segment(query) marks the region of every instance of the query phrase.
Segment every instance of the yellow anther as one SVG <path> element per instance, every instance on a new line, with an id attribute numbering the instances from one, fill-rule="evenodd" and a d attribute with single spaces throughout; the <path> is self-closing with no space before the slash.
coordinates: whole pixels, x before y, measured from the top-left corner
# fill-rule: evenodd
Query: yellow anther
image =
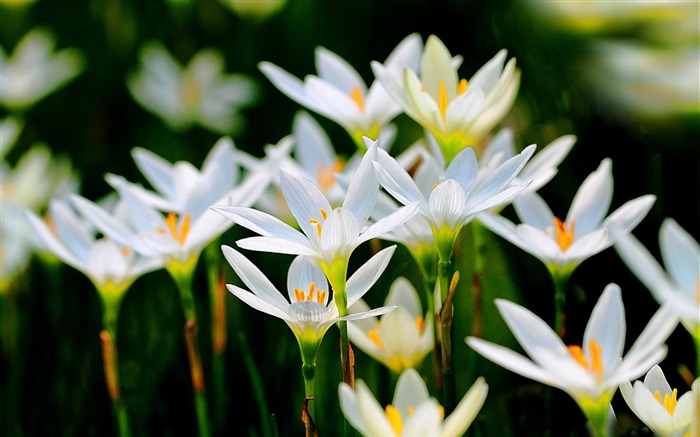
<path id="1" fill-rule="evenodd" d="M 449 101 L 444 83 L 441 79 L 439 82 L 439 108 L 441 116 L 444 122 L 446 119 L 446 111 Z"/>
<path id="2" fill-rule="evenodd" d="M 409 416 L 413 415 L 415 410 L 413 406 L 412 405 L 407 407 L 407 413 Z"/>
<path id="3" fill-rule="evenodd" d="M 601 378 L 604 369 L 601 357 L 601 348 L 598 342 L 593 339 L 589 340 L 590 360 L 590 364 L 589 362 L 580 346 L 574 345 L 568 346 L 568 349 L 574 360 L 582 367 L 593 372 L 599 380 Z"/>
<path id="4" fill-rule="evenodd" d="M 327 292 L 316 288 L 316 284 L 312 281 L 309 285 L 307 294 L 304 290 L 297 288 L 293 289 L 296 302 L 305 301 L 315 301 L 320 304 L 323 305 L 327 296 Z"/>
<path id="5" fill-rule="evenodd" d="M 322 226 L 318 220 L 314 218 L 310 218 L 312 219 L 309 219 L 309 223 L 314 226 L 317 236 L 320 237 L 321 235 L 322 230 Z"/>
<path id="6" fill-rule="evenodd" d="M 567 224 L 556 217 L 554 217 L 555 232 L 556 232 L 555 236 L 557 244 L 558 244 L 562 251 L 566 251 L 572 244 L 574 240 L 575 220 L 571 221 L 569 229 L 567 229 Z"/>
<path id="7" fill-rule="evenodd" d="M 324 210 L 326 209 L 320 209 L 320 212 L 323 219 L 326 220 L 328 216 L 328 213 Z"/>
<path id="8" fill-rule="evenodd" d="M 423 332 L 424 324 L 424 320 L 422 316 L 418 316 L 415 321 L 416 325 L 418 328 L 419 332 Z"/>
<path id="9" fill-rule="evenodd" d="M 391 405 L 387 405 L 385 409 L 385 413 L 388 420 L 390 424 L 396 435 L 401 435 L 403 427 L 402 418 L 400 412 L 395 408 Z"/>
<path id="10" fill-rule="evenodd" d="M 130 252 L 130 248 L 125 246 L 120 249 L 121 256 L 127 256 Z"/>
<path id="11" fill-rule="evenodd" d="M 656 390 L 654 393 L 655 398 L 660 402 L 670 415 L 673 415 L 677 402 L 677 389 L 673 389 L 671 394 L 665 394 L 662 400 L 660 393 Z"/>
<path id="12" fill-rule="evenodd" d="M 167 230 L 161 227 L 156 227 L 156 232 L 163 234 L 167 234 L 169 230 L 171 236 L 182 245 L 183 245 L 186 238 L 190 230 L 190 224 L 191 216 L 188 214 L 185 215 L 181 225 L 180 229 L 178 229 L 177 224 L 177 215 L 173 213 L 169 213 L 165 219 L 165 223 L 168 228 Z"/>
<path id="13" fill-rule="evenodd" d="M 381 324 L 379 322 L 375 327 L 375 328 L 369 330 L 367 334 L 368 334 L 369 339 L 374 343 L 381 349 L 383 349 L 383 344 L 379 333 L 381 330 Z"/>
<path id="14" fill-rule="evenodd" d="M 468 82 L 466 79 L 462 78 L 458 83 L 457 96 L 459 96 L 465 93 L 468 87 Z"/>
<path id="15" fill-rule="evenodd" d="M 309 285 L 309 289 L 306 298 L 307 301 L 311 301 L 313 299 L 315 288 L 315 283 L 312 281 Z"/>
<path id="16" fill-rule="evenodd" d="M 317 179 L 320 189 L 324 192 L 326 192 L 332 188 L 336 183 L 335 179 L 334 174 L 341 171 L 344 167 L 344 163 L 342 159 L 337 159 L 334 164 L 330 166 L 323 164 L 319 164 L 317 167 Z"/>
<path id="17" fill-rule="evenodd" d="M 351 98 L 355 103 L 359 109 L 360 113 L 364 113 L 365 111 L 365 104 L 364 99 L 361 88 L 358 85 L 351 90 L 349 94 Z"/>

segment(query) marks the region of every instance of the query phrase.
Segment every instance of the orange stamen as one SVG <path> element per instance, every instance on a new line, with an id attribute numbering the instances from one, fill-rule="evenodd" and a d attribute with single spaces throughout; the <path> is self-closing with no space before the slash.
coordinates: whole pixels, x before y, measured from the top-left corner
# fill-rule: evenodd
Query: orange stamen
<path id="1" fill-rule="evenodd" d="M 672 416 L 677 404 L 677 389 L 673 389 L 671 394 L 665 394 L 662 401 L 659 391 L 655 391 L 654 396 L 663 406 L 668 412 Z"/>
<path id="2" fill-rule="evenodd" d="M 418 328 L 419 332 L 422 332 L 424 327 L 424 320 L 422 316 L 418 316 L 415 321 Z"/>
<path id="3" fill-rule="evenodd" d="M 130 248 L 125 246 L 121 248 L 120 251 L 122 255 L 123 256 L 127 256 L 130 252 Z"/>
<path id="4" fill-rule="evenodd" d="M 598 342 L 593 339 L 589 340 L 590 360 L 590 364 L 589 362 L 580 346 L 574 345 L 568 346 L 568 349 L 574 360 L 582 367 L 593 372 L 599 380 L 600 379 L 604 370 L 601 358 L 601 348 Z"/>
<path id="5" fill-rule="evenodd" d="M 351 90 L 349 94 L 351 98 L 357 106 L 361 114 L 365 112 L 365 104 L 364 99 L 361 88 L 358 85 Z"/>
<path id="6" fill-rule="evenodd" d="M 388 420 L 390 424 L 396 435 L 401 435 L 403 426 L 401 415 L 399 411 L 391 405 L 387 405 L 385 409 L 385 413 Z"/>
<path id="7" fill-rule="evenodd" d="M 169 230 L 171 236 L 182 245 L 184 245 L 184 242 L 190 230 L 190 222 L 191 218 L 190 214 L 186 214 L 182 222 L 179 231 L 177 225 L 177 215 L 173 213 L 169 213 L 165 219 L 165 223 L 168 228 L 167 230 L 161 227 L 156 227 L 156 232 L 163 234 L 167 234 Z"/>
<path id="8" fill-rule="evenodd" d="M 439 108 L 441 116 L 444 122 L 446 119 L 446 110 L 449 102 L 444 82 L 441 80 L 439 83 Z"/>
<path id="9" fill-rule="evenodd" d="M 374 343 L 381 349 L 383 349 L 383 344 L 380 337 L 379 332 L 381 327 L 379 323 L 377 323 L 376 327 L 368 331 L 368 336 L 370 340 Z"/>
<path id="10" fill-rule="evenodd" d="M 327 292 L 316 288 L 315 282 L 311 282 L 308 289 L 308 293 L 306 293 L 302 290 L 298 288 L 293 288 L 295 299 L 295 301 L 315 301 L 323 306 L 326 296 L 327 296 Z"/>
<path id="11" fill-rule="evenodd" d="M 337 159 L 335 163 L 331 166 L 327 166 L 323 164 L 319 164 L 317 168 L 317 178 L 319 186 L 323 192 L 326 192 L 332 188 L 336 183 L 334 173 L 341 172 L 344 166 L 344 162 L 340 159 Z"/>
<path id="12" fill-rule="evenodd" d="M 328 213 L 324 210 L 326 209 L 320 209 L 320 212 L 323 219 L 326 220 L 328 216 Z"/>
<path id="13" fill-rule="evenodd" d="M 554 217 L 555 230 L 556 234 L 555 236 L 557 244 L 558 244 L 562 251 L 566 251 L 572 244 L 574 240 L 575 220 L 571 221 L 570 227 L 568 230 L 566 223 L 562 221 L 558 218 Z"/>
<path id="14" fill-rule="evenodd" d="M 309 223 L 313 225 L 315 229 L 316 233 L 316 234 L 319 238 L 321 235 L 322 230 L 322 226 L 317 219 L 313 218 L 311 218 L 310 220 L 309 218 Z"/>
<path id="15" fill-rule="evenodd" d="M 457 96 L 459 96 L 465 93 L 468 87 L 468 82 L 466 79 L 462 78 L 458 83 Z"/>

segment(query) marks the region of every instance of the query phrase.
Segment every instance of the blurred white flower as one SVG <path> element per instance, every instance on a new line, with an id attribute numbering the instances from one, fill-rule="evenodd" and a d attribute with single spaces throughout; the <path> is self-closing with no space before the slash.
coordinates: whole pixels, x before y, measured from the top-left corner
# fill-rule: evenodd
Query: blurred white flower
<path id="1" fill-rule="evenodd" d="M 26 267 L 38 241 L 27 220 L 24 210 L 30 210 L 37 214 L 43 214 L 51 199 L 64 197 L 78 191 L 79 182 L 70 162 L 67 158 L 53 155 L 47 146 L 36 143 L 20 156 L 14 167 L 5 161 L 4 156 L 14 144 L 14 141 L 22 124 L 15 119 L 5 119 L 0 124 L 0 136 L 2 140 L 3 159 L 0 165 L 0 245 L 0 269 L 2 276 L 0 283 L 0 291 L 6 290 Z"/>
<path id="2" fill-rule="evenodd" d="M 446 162 L 449 163 L 459 151 L 468 146 L 477 147 L 481 139 L 504 118 L 516 98 L 521 75 L 515 66 L 515 58 L 505 63 L 507 55 L 505 49 L 499 52 L 473 75 L 470 80 L 459 79 L 457 70 L 460 64 L 455 62 L 444 44 L 435 35 L 431 35 L 427 40 L 420 62 L 420 77 L 411 69 L 405 68 L 401 71 L 389 69 L 376 62 L 372 62 L 372 68 L 378 80 L 383 84 L 387 91 L 401 106 L 405 113 L 434 135 L 441 149 Z"/>
<path id="3" fill-rule="evenodd" d="M 570 272 L 586 259 L 611 246 L 619 235 L 630 232 L 647 214 L 656 198 L 650 194 L 627 202 L 606 218 L 613 192 L 612 164 L 609 159 L 604 159 L 598 169 L 589 175 L 583 183 L 575 196 L 565 221 L 556 217 L 541 197 L 535 193 L 523 193 L 512 202 L 522 223 L 515 225 L 507 219 L 491 212 L 484 212 L 477 217 L 487 228 L 541 260 L 551 270 Z M 613 227 L 617 232 L 612 233 Z"/>
<path id="4" fill-rule="evenodd" d="M 84 57 L 77 49 L 67 48 L 54 52 L 56 42 L 54 37 L 48 30 L 36 28 L 29 32 L 19 41 L 11 55 L 7 54 L 4 49 L 0 48 L 0 81 L 2 88 L 0 95 L 0 105 L 12 111 L 21 111 L 27 109 L 52 92 L 69 82 L 82 72 L 84 68 Z"/>
<path id="5" fill-rule="evenodd" d="M 662 268 L 647 249 L 635 238 L 631 235 L 621 235 L 614 247 L 622 259 L 630 269 L 651 292 L 655 299 L 662 305 L 666 305 L 675 309 L 680 318 L 682 323 L 696 340 L 700 342 L 700 247 L 697 241 L 673 219 L 668 218 L 662 223 L 659 234 L 659 239 L 661 254 L 666 270 Z"/>
<path id="6" fill-rule="evenodd" d="M 350 424 L 362 435 L 368 437 L 430 436 L 433 437 L 457 437 L 463 435 L 479 412 L 485 401 L 489 389 L 483 378 L 478 378 L 449 416 L 445 418 L 442 406 L 429 393 L 424 381 L 415 369 L 409 368 L 402 373 L 398 380 L 392 403 L 383 408 L 362 380 L 357 380 L 355 389 L 344 383 L 339 384 L 339 394 L 341 410 Z"/>
<path id="7" fill-rule="evenodd" d="M 700 378 L 696 379 L 693 385 L 693 389 L 678 397 L 678 390 L 671 388 L 659 366 L 655 365 L 646 375 L 643 381 L 636 381 L 633 386 L 629 381 L 621 384 L 620 389 L 624 399 L 634 414 L 647 425 L 654 434 L 663 437 L 681 437 L 686 435 L 692 422 L 698 420 L 697 414 L 698 410 L 697 403 L 698 402 Z"/>
<path id="8" fill-rule="evenodd" d="M 543 320 L 527 309 L 509 301 L 496 298 L 496 305 L 511 331 L 530 358 L 525 357 L 509 349 L 475 337 L 467 337 L 466 343 L 484 357 L 512 371 L 531 379 L 563 390 L 573 398 L 591 422 L 596 432 L 605 429 L 610 403 L 618 385 L 642 375 L 666 356 L 667 348 L 664 343 L 679 322 L 670 308 L 662 307 L 652 318 L 623 358 L 622 352 L 625 344 L 626 330 L 625 316 L 620 289 L 616 284 L 609 284 L 594 307 L 586 328 L 581 346 L 566 346 L 561 339 Z"/>
<path id="9" fill-rule="evenodd" d="M 91 280 L 106 302 L 119 302 L 124 293 L 137 278 L 146 273 L 163 267 L 163 261 L 158 257 L 143 257 L 133 251 L 130 247 L 121 245 L 112 239 L 100 237 L 98 231 L 91 222 L 76 213 L 65 201 L 53 200 L 50 205 L 47 221 L 42 219 L 32 212 L 27 210 L 27 215 L 43 249 L 52 253 L 65 263 L 82 272 Z M 110 212 L 126 228 L 133 226 L 124 212 L 124 205 L 117 203 Z"/>
<path id="10" fill-rule="evenodd" d="M 228 74 L 224 72 L 225 62 L 223 55 L 215 49 L 202 49 L 194 55 L 187 66 L 183 68 L 160 42 L 150 42 L 143 46 L 140 55 L 141 67 L 127 77 L 127 85 L 134 99 L 146 109 L 160 118 L 172 129 L 177 131 L 186 130 L 197 124 L 216 132 L 226 134 L 237 133 L 243 123 L 238 111 L 254 103 L 257 95 L 257 88 L 253 79 L 241 74 Z"/>
<path id="11" fill-rule="evenodd" d="M 364 149 L 363 136 L 376 140 L 378 136 L 384 136 L 383 132 L 393 118 L 400 113 L 401 108 L 387 93 L 382 84 L 377 81 L 373 82 L 369 88 L 356 70 L 344 60 L 332 52 L 319 46 L 315 52 L 318 75 L 307 75 L 303 82 L 279 67 L 268 62 L 261 62 L 259 68 L 275 86 L 294 101 L 338 123 L 351 135 L 360 149 Z M 418 34 L 411 34 L 398 45 L 381 65 L 389 71 L 396 72 L 406 68 L 412 71 L 417 69 L 421 50 L 422 40 Z"/>
<path id="12" fill-rule="evenodd" d="M 396 305 L 395 310 L 382 316 L 378 319 L 374 317 L 348 322 L 348 334 L 351 342 L 372 357 L 385 365 L 394 372 L 399 373 L 406 369 L 419 366 L 427 354 L 432 350 L 434 345 L 432 315 L 428 313 L 424 315 L 421 306 L 419 295 L 413 286 L 406 278 L 399 277 L 392 284 L 385 302 L 385 306 Z M 369 311 L 369 306 L 362 300 L 358 300 L 349 310 L 350 314 Z"/>

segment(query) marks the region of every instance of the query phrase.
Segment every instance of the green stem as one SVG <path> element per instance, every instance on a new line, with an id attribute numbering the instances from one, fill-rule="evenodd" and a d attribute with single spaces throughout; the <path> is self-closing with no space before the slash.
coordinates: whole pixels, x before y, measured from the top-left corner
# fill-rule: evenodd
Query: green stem
<path id="1" fill-rule="evenodd" d="M 452 345 L 451 341 L 452 333 L 452 298 L 448 299 L 450 287 L 451 274 L 452 266 L 451 259 L 440 258 L 438 262 L 438 282 L 440 287 L 441 299 L 443 306 L 436 318 L 439 322 L 441 345 L 441 359 L 443 390 L 443 406 L 447 415 L 454 409 L 455 403 L 455 395 L 454 378 L 452 366 Z"/>
<path id="2" fill-rule="evenodd" d="M 192 383 L 194 391 L 194 398 L 199 436 L 206 437 L 211 436 L 208 408 L 205 388 L 203 368 L 197 338 L 197 317 L 194 297 L 192 291 L 192 284 L 194 271 L 197 264 L 197 257 L 193 257 L 184 264 L 172 260 L 166 267 L 179 288 L 181 303 L 186 322 L 184 333 L 186 343 Z"/>
<path id="3" fill-rule="evenodd" d="M 127 408 L 121 393 L 119 385 L 119 372 L 117 346 L 118 316 L 121 303 L 125 290 L 116 290 L 110 284 L 102 289 L 98 289 L 102 298 L 103 304 L 103 329 L 100 334 L 106 383 L 112 404 L 118 428 L 118 433 L 120 437 L 129 437 L 131 434 L 129 417 Z"/>
<path id="4" fill-rule="evenodd" d="M 249 346 L 244 332 L 239 332 L 238 338 L 242 352 L 242 356 L 248 372 L 248 375 L 255 399 L 257 403 L 262 429 L 262 435 L 265 437 L 270 437 L 274 436 L 272 428 L 271 417 L 268 406 L 265 399 L 263 384 L 258 369 L 253 360 Z"/>
<path id="5" fill-rule="evenodd" d="M 550 271 L 554 286 L 554 304 L 555 308 L 554 321 L 554 330 L 562 339 L 565 334 L 565 311 L 567 296 L 567 292 L 570 273 L 562 271 L 556 268 L 552 268 Z"/>
<path id="6" fill-rule="evenodd" d="M 333 291 L 333 295 L 338 311 L 339 317 L 347 316 L 348 312 L 346 287 L 347 275 L 347 260 L 336 260 L 338 261 L 324 269 Z M 346 321 L 339 321 L 338 325 L 340 333 L 340 357 L 342 373 L 342 381 L 354 388 L 354 372 L 350 346 L 349 341 Z"/>
<path id="7" fill-rule="evenodd" d="M 305 433 L 306 437 L 313 437 L 317 433 L 313 422 L 314 412 L 314 398 L 315 382 L 316 366 L 315 362 L 308 363 L 304 362 L 302 365 L 302 373 L 304 378 L 305 390 L 305 398 L 302 413 L 302 420 L 305 425 Z"/>

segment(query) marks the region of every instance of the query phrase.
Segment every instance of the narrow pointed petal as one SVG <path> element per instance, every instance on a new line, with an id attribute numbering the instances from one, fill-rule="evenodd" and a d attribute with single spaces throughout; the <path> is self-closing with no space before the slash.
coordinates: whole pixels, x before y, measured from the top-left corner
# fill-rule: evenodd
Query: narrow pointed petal
<path id="1" fill-rule="evenodd" d="M 447 96 L 455 96 L 457 93 L 457 85 L 458 79 L 456 70 L 452 65 L 452 57 L 444 44 L 434 35 L 430 35 L 427 41 L 421 61 L 420 67 L 422 84 L 430 95 L 435 96 L 439 96 L 439 83 L 443 82 Z"/>
<path id="2" fill-rule="evenodd" d="M 360 236 L 357 244 L 367 241 L 374 238 L 379 238 L 383 235 L 402 225 L 415 216 L 418 211 L 419 203 L 413 203 L 398 209 L 398 210 L 374 223 L 365 230 Z"/>
<path id="3" fill-rule="evenodd" d="M 516 212 L 522 223 L 525 223 L 538 229 L 544 231 L 554 225 L 554 216 L 547 204 L 537 193 L 531 192 L 521 194 L 512 202 Z"/>
<path id="4" fill-rule="evenodd" d="M 364 81 L 351 65 L 334 53 L 322 47 L 318 47 L 315 52 L 315 57 L 316 67 L 319 74 L 320 78 L 332 85 L 343 92 L 348 93 L 356 87 L 360 87 L 362 93 L 366 92 Z"/>
<path id="5" fill-rule="evenodd" d="M 156 190 L 163 193 L 171 199 L 175 198 L 177 194 L 175 190 L 173 168 L 172 164 L 162 158 L 149 150 L 141 148 L 133 148 L 132 155 L 134 160 L 139 169 L 146 177 Z"/>
<path id="6" fill-rule="evenodd" d="M 315 238 L 316 229 L 310 222 L 311 219 L 322 220 L 322 210 L 329 214 L 332 209 L 330 203 L 313 182 L 303 176 L 292 174 L 283 170 L 280 173 L 280 185 L 284 196 L 291 211 L 300 227 L 309 238 Z"/>
<path id="7" fill-rule="evenodd" d="M 275 253 L 295 255 L 303 255 L 317 258 L 319 257 L 319 253 L 310 247 L 308 243 L 304 244 L 296 243 L 284 238 L 268 237 L 249 237 L 237 241 L 236 245 L 241 248 L 250 250 Z"/>
<path id="8" fill-rule="evenodd" d="M 304 235 L 294 228 L 273 216 L 258 210 L 251 208 L 232 206 L 213 206 L 211 209 L 237 224 L 261 235 L 265 237 L 271 237 L 285 239 L 298 244 L 307 244 L 308 241 Z"/>
<path id="9" fill-rule="evenodd" d="M 444 175 L 446 179 L 453 179 L 463 186 L 465 190 L 470 190 L 477 176 L 479 167 L 473 147 L 466 147 L 455 156 L 446 170 Z"/>
<path id="10" fill-rule="evenodd" d="M 231 284 L 227 284 L 227 289 L 238 298 L 251 307 L 261 312 L 268 314 L 286 321 L 289 321 L 290 319 L 286 312 L 271 304 L 250 292 Z"/>
<path id="11" fill-rule="evenodd" d="M 488 386 L 483 377 L 479 377 L 452 412 L 443 422 L 442 435 L 453 436 L 460 436 L 464 434 L 480 411 L 486 399 L 488 392 Z"/>
<path id="12" fill-rule="evenodd" d="M 515 352 L 505 347 L 473 337 L 469 337 L 465 340 L 469 346 L 481 355 L 491 361 L 513 372 L 533 380 L 544 384 L 551 385 L 551 378 L 545 370 L 538 366 L 530 360 Z"/>
<path id="13" fill-rule="evenodd" d="M 313 283 L 316 290 L 326 293 L 325 298 L 317 302 L 325 306 L 328 301 L 329 289 L 326 277 L 318 264 L 308 257 L 302 256 L 298 256 L 292 262 L 289 268 L 287 283 L 287 287 L 289 299 L 292 303 L 297 300 L 294 294 L 295 289 L 302 290 L 309 293 L 310 284 Z M 311 296 L 315 299 L 317 296 Z"/>
<path id="14" fill-rule="evenodd" d="M 253 293 L 265 301 L 277 307 L 280 311 L 284 311 L 289 304 L 280 293 L 268 279 L 253 263 L 240 253 L 231 247 L 223 245 L 221 248 L 225 258 L 241 280 Z"/>
<path id="15" fill-rule="evenodd" d="M 693 290 L 693 287 L 698 287 L 698 277 L 700 274 L 700 246 L 696 240 L 673 219 L 668 218 L 662 223 L 659 234 L 659 242 L 664 265 L 669 274 L 681 289 L 686 290 Z"/>
<path id="16" fill-rule="evenodd" d="M 298 79 L 279 67 L 268 62 L 261 62 L 258 67 L 266 77 L 282 92 L 290 98 L 301 105 L 316 111 L 319 105 L 306 94 L 303 82 Z"/>
<path id="17" fill-rule="evenodd" d="M 365 263 L 353 273 L 351 277 L 347 280 L 346 288 L 348 303 L 348 307 L 352 306 L 359 299 L 372 287 L 384 272 L 390 261 L 397 246 L 391 246 L 382 250 L 373 256 Z"/>
<path id="18" fill-rule="evenodd" d="M 566 219 L 566 223 L 571 223 L 574 219 L 576 222 L 576 231 L 580 234 L 585 234 L 597 228 L 605 216 L 609 208 L 612 198 L 613 187 L 612 168 L 612 163 L 610 159 L 604 159 L 601 163 L 597 170 L 590 174 L 584 181 L 573 199 L 572 204 Z"/>
<path id="19" fill-rule="evenodd" d="M 348 188 L 342 207 L 352 212 L 361 224 L 367 219 L 373 210 L 376 203 L 379 190 L 379 181 L 374 168 L 373 163 L 376 156 L 376 145 L 372 145 L 365 153 L 360 164 L 353 177 Z"/>
<path id="20" fill-rule="evenodd" d="M 626 326 L 624 309 L 622 304 L 620 287 L 615 284 L 609 284 L 605 289 L 594 308 L 590 317 L 584 334 L 583 347 L 587 351 L 591 340 L 595 340 L 601 347 L 601 360 L 603 364 L 603 369 L 614 369 L 623 353 L 624 343 L 626 336 Z"/>

